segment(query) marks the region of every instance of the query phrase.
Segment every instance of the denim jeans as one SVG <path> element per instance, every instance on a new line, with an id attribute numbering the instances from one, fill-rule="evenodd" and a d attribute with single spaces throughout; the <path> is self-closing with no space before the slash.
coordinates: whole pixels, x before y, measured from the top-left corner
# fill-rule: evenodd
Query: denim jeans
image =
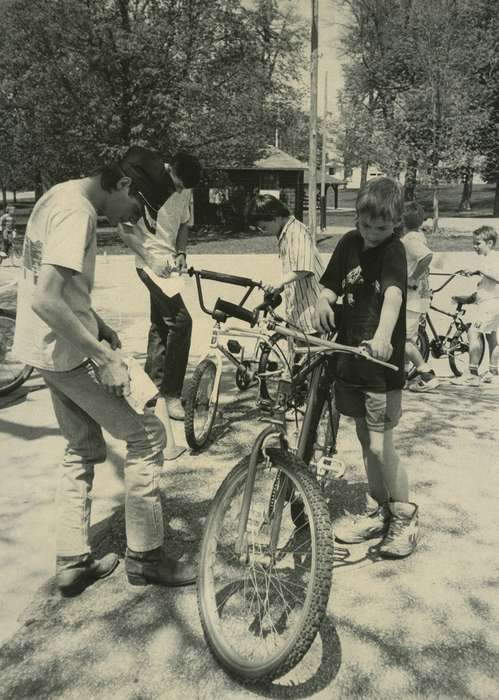
<path id="1" fill-rule="evenodd" d="M 170 298 L 153 282 L 144 270 L 137 268 L 137 274 L 148 289 L 150 294 L 150 312 L 151 324 L 148 338 L 147 355 L 145 370 L 163 395 L 175 397 L 180 397 L 187 367 L 190 347 L 192 327 L 192 319 L 179 293 Z"/>
<path id="2" fill-rule="evenodd" d="M 127 451 L 125 470 L 125 516 L 127 545 L 136 552 L 149 551 L 162 545 L 164 536 L 159 480 L 166 440 L 164 426 L 154 414 L 141 415 L 135 412 L 124 398 L 117 397 L 108 392 L 97 379 L 92 363 L 88 362 L 70 371 L 58 372 L 39 370 L 50 391 L 55 412 L 63 437 L 68 441 L 61 467 L 56 501 L 57 509 L 57 555 L 70 556 L 84 554 L 90 551 L 89 536 L 91 493 L 95 465 L 106 460 L 106 447 L 102 433 L 102 427 L 116 438 L 126 441 Z"/>

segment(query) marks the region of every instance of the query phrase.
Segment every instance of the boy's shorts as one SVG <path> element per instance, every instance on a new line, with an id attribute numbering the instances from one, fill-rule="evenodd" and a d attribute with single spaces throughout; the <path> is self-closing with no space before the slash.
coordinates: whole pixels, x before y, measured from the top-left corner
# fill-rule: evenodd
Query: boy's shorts
<path id="1" fill-rule="evenodd" d="M 416 341 L 418 334 L 418 330 L 422 313 L 406 309 L 406 336 L 407 340 Z"/>
<path id="2" fill-rule="evenodd" d="M 499 299 L 495 298 L 491 299 L 486 299 L 480 302 L 467 306 L 464 320 L 472 323 L 475 329 L 483 333 L 489 333 L 496 332 L 499 326 Z"/>
<path id="3" fill-rule="evenodd" d="M 367 391 L 361 388 L 347 386 L 337 381 L 335 385 L 335 404 L 340 414 L 356 418 L 365 418 L 368 429 L 377 432 L 384 432 L 396 427 L 402 414 L 402 391 L 397 389 L 386 392 L 377 392 Z"/>

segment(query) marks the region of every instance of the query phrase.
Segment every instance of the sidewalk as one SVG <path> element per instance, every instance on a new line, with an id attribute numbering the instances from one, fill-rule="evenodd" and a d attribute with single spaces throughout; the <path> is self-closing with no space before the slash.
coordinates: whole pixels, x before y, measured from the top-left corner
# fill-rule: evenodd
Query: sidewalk
<path id="1" fill-rule="evenodd" d="M 496 434 L 499 416 L 499 386 L 475 390 L 452 386 L 444 377 L 441 389 L 427 395 L 404 393 L 404 415 L 395 439 L 412 481 L 412 494 L 421 511 L 421 543 L 415 554 L 405 561 L 372 562 L 364 545 L 337 547 L 335 574 L 326 618 L 321 634 L 299 666 L 267 689 L 245 689 L 226 675 L 210 655 L 202 635 L 194 589 L 134 588 L 125 581 L 123 563 L 111 577 L 92 586 L 76 599 L 60 599 L 52 580 L 54 551 L 53 499 L 57 464 L 64 449 L 45 390 L 36 374 L 14 395 L 0 399 L 2 454 L 0 622 L 0 683 L 2 698 L 128 699 L 229 700 L 264 697 L 377 700 L 381 698 L 476 698 L 491 700 L 499 697 L 499 596 L 499 567 L 497 551 L 499 477 Z M 231 369 L 224 379 L 222 412 L 213 446 L 199 455 L 184 454 L 178 461 L 164 464 L 162 483 L 167 517 L 167 538 L 174 552 L 183 547 L 196 551 L 211 499 L 224 476 L 249 448 L 261 425 L 255 421 L 254 392 L 238 393 Z M 139 354 L 144 350 L 148 308 L 146 293 L 135 274 L 132 256 L 99 256 L 95 292 L 97 310 L 120 330 L 127 352 Z M 107 462 L 97 468 L 93 513 L 93 536 L 99 552 L 124 552 L 123 447 L 110 438 Z M 339 449 L 348 466 L 345 478 L 337 483 L 330 506 L 335 518 L 345 508 L 358 508 L 365 492 L 365 477 L 351 423 L 343 421 Z M 192 265 L 267 279 L 277 278 L 275 256 L 221 256 L 190 257 Z M 192 286 L 184 293 L 194 318 L 192 365 L 203 350 L 211 323 L 198 309 Z M 435 256 L 440 270 L 451 271 L 465 266 L 467 252 Z M 207 283 L 207 304 L 218 296 L 234 300 L 241 294 L 227 285 Z M 463 279 L 449 293 L 460 293 L 471 281 Z M 437 372 L 449 376 L 448 366 L 441 363 Z M 177 440 L 182 438 L 182 425 L 175 425 Z M 0 269 L 0 287 L 7 274 Z"/>

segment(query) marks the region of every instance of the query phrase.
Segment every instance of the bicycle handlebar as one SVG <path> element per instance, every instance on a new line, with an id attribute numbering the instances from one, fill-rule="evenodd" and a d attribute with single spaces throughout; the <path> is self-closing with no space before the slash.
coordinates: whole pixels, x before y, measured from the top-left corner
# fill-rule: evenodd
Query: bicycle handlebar
<path id="1" fill-rule="evenodd" d="M 254 288 L 262 288 L 261 282 L 256 282 L 250 278 L 238 276 L 226 273 L 219 273 L 219 272 L 201 269 L 202 270 L 196 270 L 192 267 L 187 270 L 188 276 L 195 276 L 199 278 L 221 282 L 238 286 Z"/>

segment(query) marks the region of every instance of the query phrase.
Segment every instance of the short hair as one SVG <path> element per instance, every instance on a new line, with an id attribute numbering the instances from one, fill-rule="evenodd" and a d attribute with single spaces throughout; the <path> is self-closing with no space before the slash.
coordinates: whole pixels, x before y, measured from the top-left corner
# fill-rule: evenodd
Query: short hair
<path id="1" fill-rule="evenodd" d="M 406 202 L 403 211 L 403 221 L 405 229 L 409 231 L 418 230 L 422 225 L 425 219 L 425 215 L 423 207 L 416 201 Z"/>
<path id="2" fill-rule="evenodd" d="M 175 171 L 175 173 L 182 182 L 185 188 L 192 188 L 198 185 L 201 179 L 202 171 L 201 163 L 197 157 L 184 151 L 178 151 L 171 160 L 170 165 Z"/>
<path id="3" fill-rule="evenodd" d="M 101 187 L 107 192 L 111 192 L 116 189 L 117 183 L 125 176 L 119 165 L 118 160 L 112 163 L 96 170 L 92 172 L 92 175 L 99 175 Z"/>
<path id="4" fill-rule="evenodd" d="M 497 233 L 495 229 L 490 226 L 484 225 L 473 231 L 473 236 L 477 237 L 486 242 L 492 241 L 494 248 L 497 241 Z"/>
<path id="5" fill-rule="evenodd" d="M 364 187 L 359 191 L 356 202 L 356 210 L 358 215 L 364 213 L 374 217 L 380 217 L 386 220 L 391 220 L 395 225 L 401 221 L 402 217 L 404 203 L 402 185 L 397 181 L 391 178 L 383 176 L 374 178 L 368 181 Z"/>
<path id="6" fill-rule="evenodd" d="M 255 223 L 259 221 L 271 221 L 277 218 L 290 216 L 290 212 L 288 208 L 283 202 L 272 195 L 266 194 L 264 195 L 257 195 L 250 200 L 247 211 L 247 218 L 249 223 Z"/>

